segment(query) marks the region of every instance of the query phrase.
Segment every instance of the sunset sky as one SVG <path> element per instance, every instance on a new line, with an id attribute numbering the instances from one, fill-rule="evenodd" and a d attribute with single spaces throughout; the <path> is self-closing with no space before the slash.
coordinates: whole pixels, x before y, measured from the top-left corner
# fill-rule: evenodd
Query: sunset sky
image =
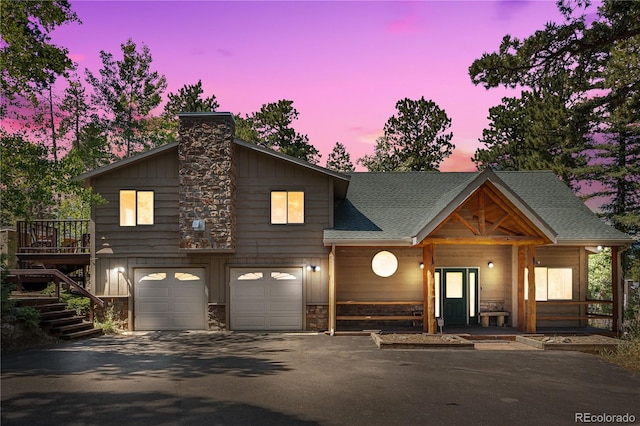
<path id="1" fill-rule="evenodd" d="M 324 165 L 328 154 L 337 140 L 345 145 L 353 161 L 365 154 L 371 154 L 387 119 L 394 114 L 396 101 L 405 97 L 430 99 L 443 108 L 452 120 L 454 154 L 442 164 L 441 171 L 467 171 L 475 169 L 470 159 L 487 124 L 488 109 L 509 92 L 501 89 L 486 90 L 472 85 L 467 68 L 485 52 L 495 52 L 506 33 L 523 38 L 544 27 L 547 21 L 562 22 L 554 1 L 504 1 L 432 1 L 410 2 L 385 1 L 369 2 L 315 1 L 259 2 L 179 1 L 72 1 L 72 8 L 83 23 L 62 26 L 52 34 L 53 42 L 67 48 L 84 76 L 85 67 L 97 74 L 101 66 L 99 51 L 104 50 L 121 59 L 120 45 L 130 38 L 138 44 L 148 44 L 153 58 L 152 68 L 165 75 L 168 83 L 167 94 L 201 79 L 206 95 L 215 94 L 220 105 L 219 111 L 247 114 L 258 110 L 262 104 L 290 98 L 301 115 L 294 125 L 297 131 L 308 135 L 311 143 L 323 154 L 320 164 Z"/>

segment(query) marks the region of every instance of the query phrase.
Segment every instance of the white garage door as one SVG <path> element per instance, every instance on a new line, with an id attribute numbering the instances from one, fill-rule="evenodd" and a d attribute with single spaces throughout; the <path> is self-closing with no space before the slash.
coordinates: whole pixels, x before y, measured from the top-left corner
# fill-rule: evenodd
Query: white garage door
<path id="1" fill-rule="evenodd" d="M 207 329 L 207 305 L 208 297 L 205 284 L 205 273 L 203 268 L 156 268 L 152 269 L 135 269 L 135 330 L 178 330 Z"/>
<path id="2" fill-rule="evenodd" d="M 303 324 L 303 309 L 302 268 L 233 268 L 231 272 L 230 295 L 230 329 L 235 330 L 302 330 Z"/>

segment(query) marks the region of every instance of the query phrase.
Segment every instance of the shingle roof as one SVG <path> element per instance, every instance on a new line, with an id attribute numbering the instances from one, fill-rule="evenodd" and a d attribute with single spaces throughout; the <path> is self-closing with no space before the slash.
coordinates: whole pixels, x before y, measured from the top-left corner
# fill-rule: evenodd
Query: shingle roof
<path id="1" fill-rule="evenodd" d="M 583 203 L 551 172 L 476 172 L 393 172 L 383 173 L 369 172 L 352 174 L 347 196 L 336 208 L 334 229 L 324 230 L 325 244 L 357 243 L 410 245 L 425 227 L 435 226 L 443 220 L 442 213 L 458 205 L 464 195 L 476 184 L 478 177 L 496 180 L 498 188 L 519 203 L 524 213 L 535 219 L 539 226 L 552 235 L 558 244 L 588 244 L 611 243 L 627 244 L 632 241 L 630 237 L 605 224 Z"/>

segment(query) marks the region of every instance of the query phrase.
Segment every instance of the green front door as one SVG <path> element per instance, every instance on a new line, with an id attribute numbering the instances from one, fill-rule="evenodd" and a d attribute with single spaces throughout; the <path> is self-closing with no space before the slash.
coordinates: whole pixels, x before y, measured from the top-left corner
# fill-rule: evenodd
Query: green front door
<path id="1" fill-rule="evenodd" d="M 443 285 L 443 316 L 445 325 L 467 325 L 467 312 L 468 300 L 466 280 L 467 276 L 467 269 L 448 269 L 443 269 L 442 283 Z"/>

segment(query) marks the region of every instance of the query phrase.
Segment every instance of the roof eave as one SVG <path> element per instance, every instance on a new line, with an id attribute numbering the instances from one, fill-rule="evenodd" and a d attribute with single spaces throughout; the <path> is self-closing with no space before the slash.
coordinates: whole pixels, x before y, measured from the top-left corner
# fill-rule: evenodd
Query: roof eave
<path id="1" fill-rule="evenodd" d="M 558 239 L 555 245 L 560 246 L 605 246 L 603 247 L 619 246 L 617 247 L 623 246 L 627 247 L 633 244 L 635 240 L 631 238 L 625 239 L 612 239 L 608 238 L 600 239 Z"/>
<path id="2" fill-rule="evenodd" d="M 350 239 L 328 238 L 324 238 L 323 241 L 325 246 L 340 246 L 377 247 L 409 247 L 413 246 L 413 238 L 393 239 Z"/>
<path id="3" fill-rule="evenodd" d="M 163 153 L 172 149 L 176 149 L 178 145 L 178 142 L 173 142 L 142 153 L 136 154 L 130 157 L 116 161 L 112 163 L 84 173 L 78 176 L 77 179 L 84 181 L 108 173 L 125 166 L 136 163 L 143 160 Z"/>

